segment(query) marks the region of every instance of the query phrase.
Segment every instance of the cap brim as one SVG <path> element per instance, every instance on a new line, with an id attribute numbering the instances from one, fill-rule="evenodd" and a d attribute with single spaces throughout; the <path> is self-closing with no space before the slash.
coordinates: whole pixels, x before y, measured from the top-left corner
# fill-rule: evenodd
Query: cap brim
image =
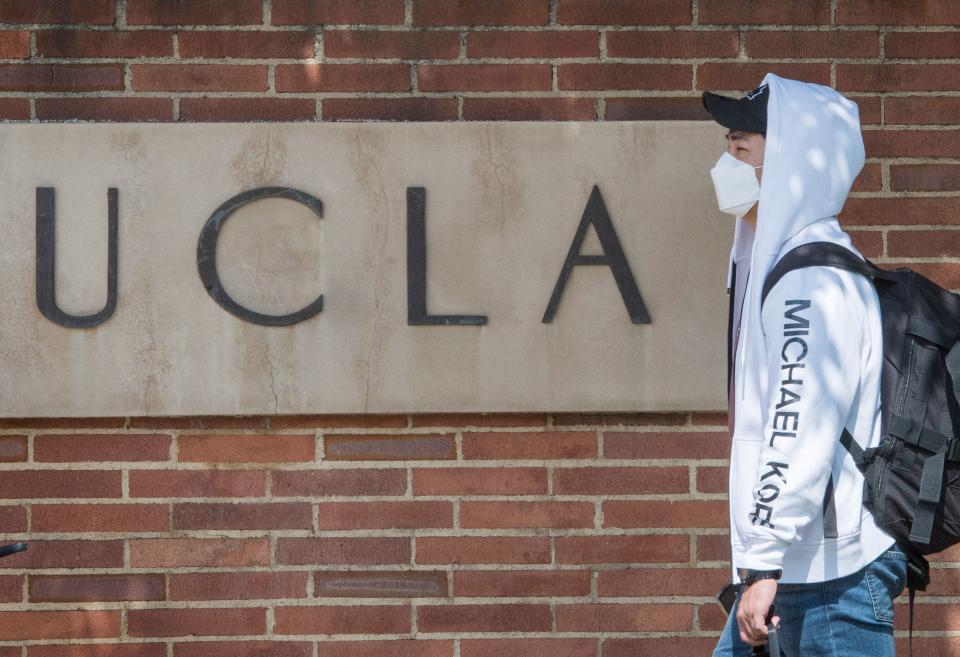
<path id="1" fill-rule="evenodd" d="M 721 125 L 731 130 L 766 133 L 766 126 L 754 116 L 749 111 L 745 105 L 744 100 L 726 97 L 710 92 L 704 92 L 702 96 L 703 106 L 715 121 Z"/>

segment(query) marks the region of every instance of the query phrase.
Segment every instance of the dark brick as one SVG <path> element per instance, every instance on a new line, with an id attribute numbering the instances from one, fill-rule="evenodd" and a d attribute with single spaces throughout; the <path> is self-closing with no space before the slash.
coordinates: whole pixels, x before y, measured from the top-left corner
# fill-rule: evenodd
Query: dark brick
<path id="1" fill-rule="evenodd" d="M 163 574 L 97 574 L 93 575 L 31 575 L 29 581 L 29 602 L 52 602 L 56 603 L 79 602 L 155 601 L 165 599 L 165 578 Z"/>

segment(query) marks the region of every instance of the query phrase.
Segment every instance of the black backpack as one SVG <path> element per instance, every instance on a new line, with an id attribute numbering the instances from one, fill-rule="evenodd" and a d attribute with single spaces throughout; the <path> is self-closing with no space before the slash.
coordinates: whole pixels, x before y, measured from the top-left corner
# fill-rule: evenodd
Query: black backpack
<path id="1" fill-rule="evenodd" d="M 816 242 L 793 248 L 775 265 L 764 282 L 762 300 L 786 272 L 808 266 L 830 266 L 862 274 L 872 279 L 879 298 L 883 329 L 883 364 L 881 376 L 881 442 L 877 447 L 863 450 L 845 429 L 840 439 L 865 477 L 864 503 L 880 527 L 893 538 L 909 558 L 908 581 L 911 610 L 915 591 L 924 589 L 929 582 L 929 568 L 924 555 L 939 552 L 960 541 L 960 442 L 954 438 L 960 431 L 960 298 L 910 269 L 883 270 L 836 243 Z"/>

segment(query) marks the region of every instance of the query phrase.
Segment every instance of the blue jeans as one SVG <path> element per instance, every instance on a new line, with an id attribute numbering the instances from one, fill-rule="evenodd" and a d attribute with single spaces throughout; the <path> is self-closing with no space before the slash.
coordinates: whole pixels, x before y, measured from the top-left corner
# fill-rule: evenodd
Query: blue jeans
<path id="1" fill-rule="evenodd" d="M 781 619 L 781 627 L 778 633 L 783 657 L 893 657 L 895 653 L 893 635 L 893 599 L 903 590 L 906 580 L 907 556 L 895 546 L 864 568 L 850 575 L 826 582 L 806 584 L 780 584 L 775 599 L 775 612 Z M 739 638 L 735 604 L 712 657 L 748 657 L 753 649 Z"/>

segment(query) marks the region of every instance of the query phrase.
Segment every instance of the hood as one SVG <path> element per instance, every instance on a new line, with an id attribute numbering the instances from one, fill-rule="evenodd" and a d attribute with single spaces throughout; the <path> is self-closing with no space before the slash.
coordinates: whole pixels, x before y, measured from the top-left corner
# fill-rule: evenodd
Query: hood
<path id="1" fill-rule="evenodd" d="M 865 156 L 857 104 L 828 87 L 784 78 L 768 72 L 761 83 L 768 85 L 767 131 L 758 212 L 757 228 L 752 244 L 750 273 L 741 323 L 747 349 L 739 349 L 743 356 L 738 359 L 741 369 L 748 349 L 763 348 L 753 336 L 760 335 L 760 299 L 762 283 L 773 266 L 785 243 L 802 230 L 819 222 L 834 221 L 841 210 L 853 183 L 863 167 Z M 743 225 L 745 220 L 738 218 L 731 258 L 742 250 L 750 232 Z"/>

